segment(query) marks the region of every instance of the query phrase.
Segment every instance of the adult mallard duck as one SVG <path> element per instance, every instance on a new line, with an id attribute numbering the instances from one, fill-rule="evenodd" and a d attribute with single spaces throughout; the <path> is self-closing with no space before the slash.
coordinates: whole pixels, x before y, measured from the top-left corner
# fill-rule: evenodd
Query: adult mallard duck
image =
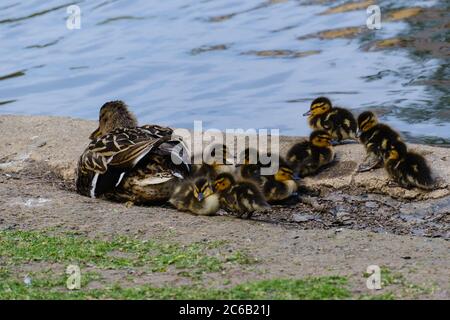
<path id="1" fill-rule="evenodd" d="M 91 141 L 81 156 L 78 163 L 76 187 L 80 194 L 92 197 L 103 197 L 132 204 L 154 203 L 168 200 L 176 182 L 185 177 L 190 171 L 188 150 L 179 136 L 175 136 L 171 128 L 154 125 L 137 126 L 136 118 L 129 110 L 126 104 L 121 101 L 112 101 L 104 104 L 100 110 L 99 127 L 90 135 Z"/>

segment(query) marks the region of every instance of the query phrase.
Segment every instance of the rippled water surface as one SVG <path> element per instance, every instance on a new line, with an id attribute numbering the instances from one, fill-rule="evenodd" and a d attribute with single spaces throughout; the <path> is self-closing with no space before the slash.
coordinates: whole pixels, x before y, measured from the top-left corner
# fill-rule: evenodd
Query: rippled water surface
<path id="1" fill-rule="evenodd" d="M 123 99 L 133 108 L 142 123 L 158 123 L 191 128 L 194 120 L 203 120 L 205 128 L 280 128 L 283 135 L 305 135 L 309 132 L 302 114 L 316 95 L 327 95 L 337 104 L 351 108 L 357 113 L 365 109 L 375 109 L 383 120 L 398 128 L 409 140 L 448 145 L 450 140 L 449 71 L 449 10 L 447 1 L 377 1 L 382 11 L 382 30 L 368 30 L 365 24 L 367 18 L 366 9 L 373 1 L 362 1 L 348 6 L 348 1 L 216 0 L 127 1 L 123 0 L 66 2 L 62 1 L 33 1 L 1 0 L 0 8 L 0 113 L 60 115 L 96 119 L 99 107 L 107 100 Z M 80 31 L 66 29 L 67 6 L 75 2 L 82 10 Z"/>

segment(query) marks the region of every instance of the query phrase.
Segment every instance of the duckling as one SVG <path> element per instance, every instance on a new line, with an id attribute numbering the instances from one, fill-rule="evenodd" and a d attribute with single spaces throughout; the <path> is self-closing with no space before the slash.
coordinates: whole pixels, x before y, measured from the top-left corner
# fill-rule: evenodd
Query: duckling
<path id="1" fill-rule="evenodd" d="M 78 193 L 94 198 L 99 197 L 130 203 L 149 203 L 169 200 L 173 184 L 187 176 L 190 170 L 188 150 L 181 137 L 175 136 L 171 128 L 154 125 L 137 126 L 137 120 L 126 104 L 122 101 L 112 101 L 104 104 L 100 110 L 99 121 L 99 127 L 90 135 L 91 141 L 81 156 L 78 163 L 76 185 Z M 179 158 L 179 165 L 174 164 L 171 160 L 173 156 Z"/>
<path id="2" fill-rule="evenodd" d="M 213 181 L 217 175 L 224 172 L 234 173 L 235 168 L 228 156 L 228 153 L 226 145 L 214 145 L 209 149 L 210 155 L 209 153 L 207 161 L 200 164 L 194 164 L 192 167 L 192 176 L 206 176 Z M 222 153 L 222 157 L 221 161 L 216 161 L 215 157 L 216 155 L 216 151 L 220 151 Z"/>
<path id="3" fill-rule="evenodd" d="M 176 187 L 169 201 L 176 208 L 181 211 L 187 211 L 197 215 L 214 215 L 220 208 L 219 194 L 215 193 L 209 180 L 205 177 L 199 177 L 186 181 Z"/>
<path id="4" fill-rule="evenodd" d="M 315 174 L 322 168 L 333 161 L 335 156 L 331 142 L 332 137 L 329 133 L 323 130 L 315 130 L 310 134 L 309 141 L 300 142 L 291 147 L 287 154 L 286 159 L 297 174 L 302 177 Z"/>
<path id="5" fill-rule="evenodd" d="M 368 171 L 382 165 L 384 154 L 394 142 L 401 141 L 400 135 L 389 126 L 378 122 L 376 115 L 370 111 L 365 111 L 358 116 L 358 136 L 361 142 L 365 147 L 367 154 L 363 163 L 359 166 L 358 171 L 361 172 Z M 370 159 L 369 158 L 373 160 L 368 163 L 365 163 Z"/>
<path id="6" fill-rule="evenodd" d="M 258 151 L 252 148 L 246 148 L 240 156 L 240 160 L 238 166 L 240 167 L 239 174 L 242 179 L 250 180 L 260 185 L 264 182 L 261 177 L 261 169 L 264 165 L 260 162 L 259 155 Z"/>
<path id="7" fill-rule="evenodd" d="M 278 171 L 273 175 L 261 176 L 263 180 L 262 187 L 263 192 L 267 202 L 272 203 L 282 201 L 287 199 L 296 194 L 297 190 L 297 185 L 295 181 L 293 176 L 294 172 L 280 156 L 280 162 Z"/>
<path id="8" fill-rule="evenodd" d="M 248 181 L 236 181 L 232 174 L 226 173 L 221 173 L 216 177 L 214 185 L 217 192 L 219 194 L 221 207 L 228 212 L 237 212 L 240 218 L 247 213 L 247 219 L 251 217 L 255 211 L 264 211 L 270 209 L 270 207 L 259 188 L 252 182 Z"/>
<path id="9" fill-rule="evenodd" d="M 348 139 L 354 140 L 356 137 L 357 123 L 352 113 L 346 109 L 335 107 L 333 107 L 331 101 L 325 97 L 316 98 L 311 104 L 310 110 L 302 116 L 308 116 L 308 120 L 310 127 L 314 130 L 319 129 L 327 131 L 331 135 L 333 139 L 340 143 Z"/>
<path id="10" fill-rule="evenodd" d="M 391 144 L 389 149 L 385 153 L 384 160 L 385 168 L 392 179 L 401 186 L 407 188 L 415 187 L 428 190 L 432 189 L 434 186 L 434 182 L 431 173 L 431 171 L 424 157 L 414 152 L 408 152 L 407 147 L 402 141 L 396 141 Z"/>

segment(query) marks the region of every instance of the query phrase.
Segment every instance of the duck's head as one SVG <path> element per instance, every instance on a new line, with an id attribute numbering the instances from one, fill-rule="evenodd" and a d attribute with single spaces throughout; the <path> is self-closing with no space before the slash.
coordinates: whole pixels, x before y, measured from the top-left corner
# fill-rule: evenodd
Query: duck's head
<path id="1" fill-rule="evenodd" d="M 310 143 L 315 146 L 318 147 L 329 147 L 332 145 L 331 142 L 332 138 L 330 134 L 327 132 L 323 130 L 314 130 L 310 135 Z"/>
<path id="2" fill-rule="evenodd" d="M 325 113 L 331 110 L 332 106 L 331 102 L 328 98 L 324 97 L 319 97 L 314 100 L 311 104 L 310 109 L 309 111 L 303 114 L 303 116 L 317 116 Z"/>
<path id="3" fill-rule="evenodd" d="M 216 178 L 214 184 L 215 190 L 217 190 L 219 192 L 225 191 L 229 189 L 235 182 L 235 180 L 232 174 L 228 173 L 220 173 Z"/>
<path id="4" fill-rule="evenodd" d="M 275 174 L 274 177 L 276 181 L 282 182 L 290 180 L 294 180 L 294 173 L 292 169 L 288 166 L 280 163 L 280 166 L 278 170 Z"/>
<path id="5" fill-rule="evenodd" d="M 375 126 L 378 122 L 378 120 L 376 116 L 373 112 L 369 111 L 365 111 L 358 116 L 358 136 L 363 132 L 365 132 L 369 130 Z"/>
<path id="6" fill-rule="evenodd" d="M 385 159 L 393 160 L 397 160 L 402 158 L 406 156 L 407 152 L 407 148 L 406 144 L 401 141 L 395 141 L 385 153 Z"/>
<path id="7" fill-rule="evenodd" d="M 111 101 L 106 103 L 101 107 L 99 115 L 99 127 L 90 135 L 90 139 L 93 140 L 98 138 L 108 133 L 115 129 L 123 127 L 136 127 L 138 124 L 136 118 L 133 113 L 129 110 L 127 106 L 123 101 L 118 100 L 116 101 Z"/>
<path id="8" fill-rule="evenodd" d="M 214 194 L 214 191 L 208 179 L 204 178 L 198 178 L 194 183 L 193 190 L 194 196 L 197 200 L 201 202 L 202 201 L 213 194 Z"/>

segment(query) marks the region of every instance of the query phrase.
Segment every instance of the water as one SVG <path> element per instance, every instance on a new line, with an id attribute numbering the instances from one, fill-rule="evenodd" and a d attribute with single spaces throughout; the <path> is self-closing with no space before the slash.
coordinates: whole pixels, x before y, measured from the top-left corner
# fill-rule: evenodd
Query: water
<path id="1" fill-rule="evenodd" d="M 307 110 L 312 99 L 319 95 L 327 95 L 337 104 L 351 108 L 357 113 L 365 109 L 375 109 L 382 119 L 401 131 L 409 141 L 448 145 L 450 140 L 449 74 L 448 67 L 448 5 L 446 1 L 378 1 L 383 13 L 406 5 L 423 7 L 425 13 L 407 20 L 382 21 L 382 30 L 370 31 L 364 26 L 367 16 L 365 9 L 332 14 L 320 14 L 345 1 L 215 0 L 130 1 L 120 0 L 75 2 L 82 9 L 81 30 L 66 29 L 66 8 L 72 1 L 33 1 L 1 0 L 0 8 L 0 113 L 54 115 L 97 119 L 99 107 L 108 100 L 123 99 L 132 107 L 142 123 L 154 123 L 191 128 L 194 120 L 203 120 L 204 128 L 279 128 L 284 135 L 306 135 L 310 130 L 301 114 Z M 362 25 L 363 31 L 355 36 L 337 37 L 317 33 L 328 30 Z M 399 48 L 376 49 L 375 41 L 390 38 L 406 39 Z"/>

